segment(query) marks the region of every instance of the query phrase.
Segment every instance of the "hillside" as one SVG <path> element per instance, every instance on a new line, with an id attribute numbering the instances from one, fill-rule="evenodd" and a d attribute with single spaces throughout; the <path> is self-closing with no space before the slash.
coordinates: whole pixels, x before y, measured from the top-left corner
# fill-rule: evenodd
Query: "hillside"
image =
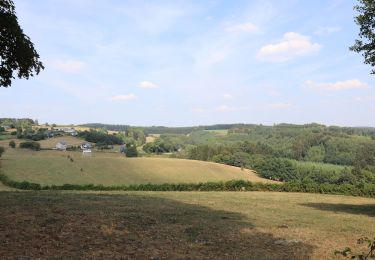
<path id="1" fill-rule="evenodd" d="M 39 143 L 41 144 L 41 148 L 54 148 L 58 142 L 66 142 L 68 145 L 73 146 L 80 146 L 83 142 L 84 144 L 85 140 L 75 137 L 71 136 L 63 136 L 61 137 L 57 137 L 51 138 L 44 140 L 40 140 Z"/>
<path id="2" fill-rule="evenodd" d="M 259 177 L 253 172 L 249 170 L 231 166 L 208 162 L 181 159 L 161 158 L 126 158 L 122 155 L 118 154 L 104 153 L 95 153 L 90 157 L 82 157 L 81 152 L 71 152 L 45 151 L 33 152 L 28 150 L 14 149 L 7 149 L 2 162 L 2 172 L 14 180 L 33 182 L 43 184 L 56 185 L 67 184 L 89 184 L 120 185 L 151 183 L 194 183 L 212 181 L 226 181 L 234 179 L 239 179 L 248 180 L 254 182 L 272 182 Z"/>

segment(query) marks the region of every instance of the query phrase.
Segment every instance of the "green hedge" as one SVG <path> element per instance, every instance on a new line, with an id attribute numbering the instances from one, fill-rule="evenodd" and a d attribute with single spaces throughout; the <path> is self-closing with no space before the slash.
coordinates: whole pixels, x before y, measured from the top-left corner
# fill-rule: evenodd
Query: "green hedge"
<path id="1" fill-rule="evenodd" d="M 370 197 L 375 197 L 375 184 L 362 183 L 354 185 L 350 184 L 337 185 L 333 184 L 321 184 L 310 182 L 289 182 L 281 184 L 256 183 L 240 180 L 235 180 L 224 182 L 189 183 L 169 184 L 170 183 L 158 184 L 146 184 L 114 186 L 92 185 L 94 184 L 81 185 L 75 184 L 53 185 L 47 185 L 43 186 L 39 184 L 25 181 L 20 182 L 12 180 L 5 175 L 0 173 L 0 181 L 6 185 L 15 188 L 23 190 L 81 190 L 104 191 L 111 191 L 115 190 L 124 191 L 266 191 L 289 192 L 303 192 L 310 193 L 333 194 L 337 194 Z"/>
<path id="2" fill-rule="evenodd" d="M 20 148 L 25 148 L 37 151 L 41 150 L 41 148 L 40 143 L 33 141 L 28 141 L 24 142 L 21 142 L 19 145 Z"/>

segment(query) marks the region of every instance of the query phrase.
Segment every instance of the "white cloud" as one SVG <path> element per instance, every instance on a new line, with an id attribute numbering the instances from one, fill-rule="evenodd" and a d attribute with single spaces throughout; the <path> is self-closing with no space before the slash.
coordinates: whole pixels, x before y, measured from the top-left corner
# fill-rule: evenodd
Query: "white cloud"
<path id="1" fill-rule="evenodd" d="M 216 107 L 215 111 L 220 112 L 224 112 L 222 113 L 229 112 L 243 111 L 248 109 L 248 107 L 233 107 L 226 105 L 222 105 L 217 107 Z"/>
<path id="2" fill-rule="evenodd" d="M 281 96 L 281 92 L 277 90 L 273 89 L 269 89 L 265 91 L 267 92 L 266 93 L 270 96 L 272 96 L 276 97 Z"/>
<path id="3" fill-rule="evenodd" d="M 137 96 L 131 93 L 132 94 L 122 95 L 118 95 L 111 97 L 111 100 L 116 101 L 126 101 L 133 100 L 137 98 Z"/>
<path id="4" fill-rule="evenodd" d="M 197 113 L 202 113 L 207 112 L 207 109 L 201 108 L 195 108 L 191 109 L 192 112 Z"/>
<path id="5" fill-rule="evenodd" d="M 242 32 L 251 33 L 259 31 L 259 29 L 255 24 L 251 23 L 240 23 L 242 24 L 238 24 L 227 27 L 227 31 L 232 32 Z"/>
<path id="6" fill-rule="evenodd" d="M 78 72 L 82 70 L 86 67 L 86 63 L 82 61 L 74 60 L 57 60 L 49 62 L 52 68 L 66 72 L 70 72 L 70 73 L 74 72 Z"/>
<path id="7" fill-rule="evenodd" d="M 321 27 L 314 32 L 317 35 L 326 36 L 332 34 L 332 33 L 340 31 L 341 29 L 340 27 L 328 26 L 324 27 Z"/>
<path id="8" fill-rule="evenodd" d="M 138 87 L 143 88 L 155 88 L 159 87 L 154 83 L 149 81 L 143 81 L 139 83 Z"/>
<path id="9" fill-rule="evenodd" d="M 233 95 L 232 95 L 228 93 L 224 94 L 221 96 L 225 99 L 233 99 Z"/>
<path id="10" fill-rule="evenodd" d="M 366 101 L 375 101 L 375 96 L 369 96 L 365 97 L 359 97 L 355 98 L 355 101 L 361 102 Z"/>
<path id="11" fill-rule="evenodd" d="M 366 88 L 367 84 L 357 79 L 353 79 L 351 80 L 339 81 L 332 83 L 316 83 L 313 81 L 309 80 L 305 82 L 306 86 L 312 89 L 321 90 L 336 91 L 352 89 L 357 89 Z"/>
<path id="12" fill-rule="evenodd" d="M 289 32 L 284 34 L 283 40 L 277 43 L 273 44 L 269 44 L 262 47 L 258 52 L 258 58 L 261 59 L 273 62 L 280 62 L 287 61 L 300 56 L 304 56 L 310 54 L 318 52 L 322 46 L 317 43 L 312 43 L 309 36 L 302 35 L 294 32 Z"/>
<path id="13" fill-rule="evenodd" d="M 217 106 L 216 111 L 223 112 L 229 112 L 234 110 L 234 109 L 226 105 L 222 105 L 218 107 Z"/>
<path id="14" fill-rule="evenodd" d="M 290 103 L 272 103 L 267 105 L 269 106 L 267 107 L 274 109 L 284 109 L 291 108 L 292 106 L 292 104 Z"/>

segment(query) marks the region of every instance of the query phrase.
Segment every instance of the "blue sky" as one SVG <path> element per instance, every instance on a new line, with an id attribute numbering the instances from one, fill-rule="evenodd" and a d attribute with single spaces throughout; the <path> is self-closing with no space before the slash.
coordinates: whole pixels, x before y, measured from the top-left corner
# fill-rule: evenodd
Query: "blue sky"
<path id="1" fill-rule="evenodd" d="M 15 0 L 16 10 L 21 26 L 34 43 L 46 68 L 36 77 L 26 80 L 14 80 L 12 87 L 0 89 L 1 110 L 0 117 L 29 117 L 44 122 L 65 124 L 95 122 L 120 124 L 182 126 L 221 123 L 304 123 L 315 122 L 331 125 L 360 126 L 375 126 L 375 100 L 374 75 L 370 75 L 371 68 L 363 63 L 361 55 L 347 50 L 357 37 L 358 28 L 354 21 L 356 1 L 344 0 L 309 0 L 209 1 L 134 1 L 112 0 L 108 1 L 90 0 Z"/>

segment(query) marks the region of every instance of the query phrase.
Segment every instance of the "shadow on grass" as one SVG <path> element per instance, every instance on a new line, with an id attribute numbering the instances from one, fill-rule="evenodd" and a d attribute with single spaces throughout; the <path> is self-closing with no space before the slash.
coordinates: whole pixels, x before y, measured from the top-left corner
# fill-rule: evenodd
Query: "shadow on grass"
<path id="1" fill-rule="evenodd" d="M 340 204 L 320 203 L 305 203 L 299 205 L 315 208 L 321 210 L 336 212 L 343 212 L 353 214 L 367 215 L 371 217 L 375 217 L 375 204 L 365 204 L 361 205 L 345 204 Z"/>
<path id="2" fill-rule="evenodd" d="M 45 192 L 0 192 L 0 203 L 2 207 L 0 214 L 0 253 L 4 258 L 84 258 L 174 259 L 308 259 L 313 250 L 313 246 L 296 241 L 285 241 L 270 234 L 257 231 L 251 223 L 241 214 L 188 204 L 168 199 L 152 197 L 153 195 L 65 193 L 47 191 Z"/>

